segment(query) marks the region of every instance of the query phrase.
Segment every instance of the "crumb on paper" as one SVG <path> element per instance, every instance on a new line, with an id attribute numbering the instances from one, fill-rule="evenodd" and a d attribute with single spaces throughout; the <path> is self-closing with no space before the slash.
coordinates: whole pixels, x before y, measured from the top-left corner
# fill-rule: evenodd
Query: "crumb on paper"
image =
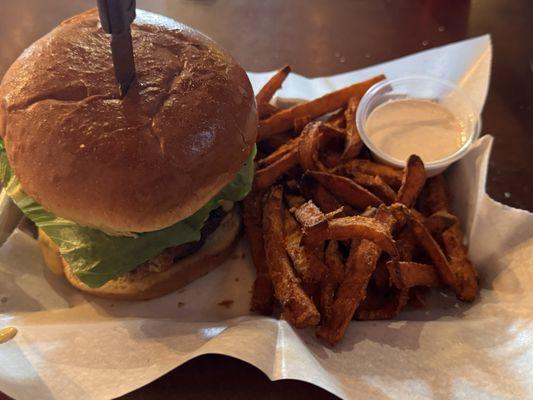
<path id="1" fill-rule="evenodd" d="M 398 330 L 405 326 L 407 323 L 407 321 L 392 321 L 388 326 L 388 328 L 394 329 Z"/>
<path id="2" fill-rule="evenodd" d="M 186 303 L 181 301 L 180 300 L 177 304 L 178 309 L 179 308 L 183 308 L 181 307 L 185 306 Z"/>
<path id="3" fill-rule="evenodd" d="M 220 302 L 217 305 L 224 307 L 229 308 L 233 305 L 234 301 L 232 300 L 224 300 Z"/>

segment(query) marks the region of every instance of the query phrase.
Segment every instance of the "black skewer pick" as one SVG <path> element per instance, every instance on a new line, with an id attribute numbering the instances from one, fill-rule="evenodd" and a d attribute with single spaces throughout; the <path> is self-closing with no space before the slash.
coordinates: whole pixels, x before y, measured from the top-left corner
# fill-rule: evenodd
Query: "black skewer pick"
<path id="1" fill-rule="evenodd" d="M 135 18 L 135 0 L 97 0 L 99 15 L 102 27 L 106 33 L 111 34 L 111 47 L 115 76 L 119 85 L 120 92 L 122 97 L 126 95 L 129 87 L 135 77 L 135 69 L 131 31 L 130 25 Z"/>

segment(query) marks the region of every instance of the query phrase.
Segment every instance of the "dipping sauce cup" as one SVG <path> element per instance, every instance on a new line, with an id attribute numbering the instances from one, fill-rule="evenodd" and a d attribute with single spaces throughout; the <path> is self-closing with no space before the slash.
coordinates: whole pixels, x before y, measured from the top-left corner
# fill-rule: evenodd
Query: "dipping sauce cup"
<path id="1" fill-rule="evenodd" d="M 370 88 L 361 100 L 356 116 L 356 123 L 362 140 L 378 161 L 397 167 L 404 167 L 409 154 L 418 154 L 425 163 L 427 176 L 432 176 L 442 172 L 450 165 L 464 156 L 480 132 L 480 120 L 471 101 L 465 92 L 455 84 L 444 80 L 427 76 L 409 76 L 400 78 L 383 80 Z M 445 135 L 455 135 L 449 138 Z"/>

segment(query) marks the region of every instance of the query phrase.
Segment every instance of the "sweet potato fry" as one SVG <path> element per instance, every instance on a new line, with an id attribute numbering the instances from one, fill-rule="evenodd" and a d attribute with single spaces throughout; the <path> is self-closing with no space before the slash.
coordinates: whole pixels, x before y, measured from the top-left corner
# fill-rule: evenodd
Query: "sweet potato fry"
<path id="1" fill-rule="evenodd" d="M 318 324 L 320 316 L 313 302 L 307 295 L 302 288 L 298 278 L 297 278 L 291 265 L 289 257 L 284 247 L 283 216 L 283 190 L 281 186 L 274 186 L 270 191 L 266 199 L 263 211 L 263 218 L 264 240 L 266 260 L 274 288 L 275 295 L 283 308 L 285 317 L 297 328 L 301 328 Z"/>
<path id="2" fill-rule="evenodd" d="M 310 123 L 312 120 L 312 118 L 308 116 L 305 116 L 297 118 L 294 121 L 293 128 L 295 132 L 300 133 L 302 132 L 306 125 Z"/>
<path id="3" fill-rule="evenodd" d="M 396 194 L 392 188 L 378 175 L 370 175 L 357 171 L 353 171 L 349 176 L 353 181 L 367 189 L 381 199 L 382 202 L 388 205 L 394 202 L 396 198 Z"/>
<path id="4" fill-rule="evenodd" d="M 426 221 L 427 218 L 424 215 L 414 208 L 411 209 L 411 214 L 414 216 L 421 222 L 425 225 Z"/>
<path id="5" fill-rule="evenodd" d="M 359 238 L 366 239 L 375 243 L 384 251 L 393 256 L 397 256 L 397 251 L 394 241 L 391 236 L 388 226 L 376 219 L 360 216 L 352 216 L 339 218 L 327 221 L 327 229 L 311 227 L 304 230 L 302 241 L 302 245 L 313 247 L 326 240 L 344 240 L 354 238 Z"/>
<path id="6" fill-rule="evenodd" d="M 256 271 L 256 277 L 253 285 L 251 302 L 250 307 L 250 311 L 260 313 L 264 315 L 270 315 L 272 312 L 274 296 L 272 282 L 268 271 L 268 267 L 265 260 L 265 254 L 262 227 L 262 202 L 263 192 L 252 191 L 243 201 L 244 208 L 243 219 L 246 234 L 249 244 L 252 258 Z"/>
<path id="7" fill-rule="evenodd" d="M 459 222 L 457 217 L 443 210 L 435 213 L 424 219 L 424 223 L 426 227 L 431 233 L 434 237 L 440 235 L 444 231 Z"/>
<path id="8" fill-rule="evenodd" d="M 360 97 L 352 97 L 348 102 L 347 107 L 345 111 L 346 129 L 346 136 L 345 147 L 342 156 L 343 160 L 349 160 L 355 158 L 359 153 L 363 147 L 363 143 L 359 134 L 356 124 L 355 117 L 356 113 L 359 103 Z"/>
<path id="9" fill-rule="evenodd" d="M 322 127 L 323 132 L 319 137 L 318 152 L 314 155 L 317 159 L 321 160 L 328 170 L 339 166 L 342 162 L 342 153 L 344 146 L 346 135 L 344 131 L 324 123 Z"/>
<path id="10" fill-rule="evenodd" d="M 273 163 L 281 158 L 285 155 L 291 152 L 297 152 L 298 148 L 298 144 L 299 138 L 293 138 L 288 141 L 280 146 L 269 155 L 257 161 L 257 168 L 260 169 L 264 168 L 269 165 Z"/>
<path id="11" fill-rule="evenodd" d="M 307 180 L 305 176 L 301 178 L 304 185 L 302 189 L 304 190 L 307 197 L 312 199 L 320 208 L 322 210 L 326 213 L 332 212 L 338 209 L 344 205 L 336 199 L 325 187 L 321 185 L 312 178 L 307 176 Z"/>
<path id="12" fill-rule="evenodd" d="M 314 100 L 288 108 L 277 113 L 266 120 L 260 121 L 258 135 L 260 140 L 292 128 L 295 119 L 303 116 L 308 115 L 312 118 L 316 118 L 329 112 L 331 112 L 344 106 L 350 98 L 354 97 L 361 98 L 366 91 L 375 83 L 385 78 L 382 74 L 366 81 L 354 84 L 334 92 L 332 92 Z"/>
<path id="13" fill-rule="evenodd" d="M 327 213 L 332 212 L 342 207 L 343 207 L 343 213 L 347 214 L 352 214 L 351 209 L 352 208 L 348 209 L 340 202 L 325 188 L 321 185 L 317 184 L 311 196 L 314 201 L 319 205 L 320 209 Z"/>
<path id="14" fill-rule="evenodd" d="M 357 314 L 362 310 L 373 310 L 378 309 L 384 306 L 385 302 L 387 301 L 386 296 L 386 292 L 380 291 L 373 287 L 369 284 L 366 291 L 365 297 L 357 309 L 353 319 L 356 319 Z M 378 262 L 377 266 L 379 264 L 379 260 Z M 378 268 L 376 265 L 376 269 Z"/>
<path id="15" fill-rule="evenodd" d="M 279 110 L 279 108 L 269 103 L 259 103 L 258 102 L 257 107 L 258 116 L 260 120 L 263 119 L 268 118 L 280 111 Z"/>
<path id="16" fill-rule="evenodd" d="M 388 205 L 394 202 L 395 197 L 395 193 L 393 189 L 379 176 L 374 176 L 372 181 L 368 183 L 366 187 L 377 196 L 386 204 Z"/>
<path id="17" fill-rule="evenodd" d="M 418 206 L 421 212 L 426 215 L 430 215 L 440 211 L 444 211 L 451 212 L 449 191 L 448 190 L 446 181 L 443 175 L 440 174 L 428 179 L 420 195 Z"/>
<path id="18" fill-rule="evenodd" d="M 271 153 L 275 152 L 281 147 L 287 144 L 295 138 L 294 133 L 288 131 L 268 138 L 258 143 L 258 152 L 262 153 L 266 155 L 270 155 Z"/>
<path id="19" fill-rule="evenodd" d="M 344 207 L 340 207 L 339 209 L 326 213 L 325 215 L 328 220 L 344 216 Z"/>
<path id="20" fill-rule="evenodd" d="M 407 223 L 411 215 L 412 211 L 404 205 L 400 203 L 394 203 L 389 206 L 380 205 L 380 208 L 385 208 L 388 212 L 389 216 L 383 219 L 387 225 L 390 229 L 392 233 L 394 233 L 404 227 Z M 386 215 L 386 213 L 382 215 Z"/>
<path id="21" fill-rule="evenodd" d="M 327 219 L 324 213 L 310 200 L 302 205 L 296 210 L 294 214 L 297 220 L 300 224 L 304 232 L 309 229 L 318 230 L 327 229 Z"/>
<path id="22" fill-rule="evenodd" d="M 295 210 L 305 203 L 306 202 L 305 198 L 299 195 L 297 195 L 286 193 L 284 197 L 286 202 L 288 206 L 291 211 Z"/>
<path id="23" fill-rule="evenodd" d="M 309 284 L 314 284 L 319 282 L 326 271 L 326 267 L 315 253 L 310 249 L 301 246 L 302 231 L 298 223 L 289 211 L 284 209 L 284 216 L 285 248 L 293 263 L 294 268 L 304 283 Z"/>
<path id="24" fill-rule="evenodd" d="M 413 262 L 397 261 L 391 260 L 386 263 L 392 284 L 399 289 L 407 289 L 416 286 L 436 287 L 440 285 L 440 281 L 435 266 Z"/>
<path id="25" fill-rule="evenodd" d="M 355 311 L 364 299 L 368 283 L 375 268 L 381 252 L 378 246 L 372 242 L 367 240 L 361 240 L 360 243 L 353 239 L 348 259 L 346 263 L 345 277 L 338 289 L 335 300 L 331 308 L 329 318 L 326 318 L 320 327 L 316 331 L 317 336 L 333 346 L 343 337 Z"/>
<path id="26" fill-rule="evenodd" d="M 305 175 L 301 177 L 300 186 L 305 197 L 312 199 L 314 203 L 318 205 L 323 212 L 328 213 L 336 210 L 343 206 L 344 206 L 337 198 L 310 176 Z M 344 207 L 345 214 L 352 215 L 352 211 L 350 206 L 348 210 Z"/>
<path id="27" fill-rule="evenodd" d="M 418 308 L 422 308 L 426 306 L 426 296 L 430 288 L 422 286 L 418 286 L 411 288 L 409 291 L 409 304 L 413 307 Z"/>
<path id="28" fill-rule="evenodd" d="M 363 303 L 356 313 L 356 319 L 361 321 L 370 320 L 385 320 L 394 318 L 408 302 L 409 298 L 409 291 L 405 288 L 400 290 L 394 290 L 386 296 L 385 300 L 381 300 L 385 303 L 378 308 L 364 307 L 366 305 Z"/>
<path id="29" fill-rule="evenodd" d="M 377 219 L 379 216 L 379 221 L 392 233 L 396 232 L 406 224 L 410 216 L 410 210 L 402 204 L 398 203 L 395 203 L 389 206 L 381 205 L 376 209 L 372 207 L 369 208 L 363 213 L 359 215 L 363 217 L 368 215 L 370 216 L 374 215 Z"/>
<path id="30" fill-rule="evenodd" d="M 400 187 L 403 175 L 402 170 L 394 168 L 390 166 L 382 164 L 378 164 L 369 160 L 361 159 L 353 159 L 345 164 L 344 171 L 351 176 L 354 172 L 361 172 L 370 175 L 379 176 L 389 185 L 394 189 L 398 189 Z"/>
<path id="31" fill-rule="evenodd" d="M 342 201 L 358 209 L 363 210 L 370 206 L 377 206 L 383 203 L 380 199 L 370 192 L 350 179 L 342 176 L 326 172 L 314 171 L 308 171 L 304 174 L 311 176 L 331 192 L 331 193 Z"/>
<path id="32" fill-rule="evenodd" d="M 301 135 L 303 139 L 299 141 L 298 146 L 299 163 L 303 170 L 314 169 L 324 169 L 324 167 L 321 168 L 320 162 L 317 157 L 320 144 L 320 138 L 323 132 L 322 128 L 323 124 L 320 122 L 315 122 L 306 125 Z"/>
<path id="33" fill-rule="evenodd" d="M 272 98 L 276 92 L 282 85 L 284 81 L 291 71 L 291 68 L 288 64 L 275 73 L 269 80 L 261 89 L 256 96 L 256 101 L 258 105 L 269 103 Z"/>
<path id="34" fill-rule="evenodd" d="M 405 205 L 410 208 L 414 205 L 424 185 L 426 178 L 425 167 L 421 159 L 416 155 L 411 155 L 408 160 L 403 174 L 401 186 L 398 192 L 396 201 Z"/>
<path id="35" fill-rule="evenodd" d="M 344 133 L 330 126 L 321 122 L 314 122 L 306 125 L 300 137 L 301 139 L 298 145 L 299 161 L 303 170 L 324 170 L 326 168 L 319 159 L 319 152 L 320 148 L 328 137 L 344 137 Z"/>
<path id="36" fill-rule="evenodd" d="M 377 307 L 365 299 L 365 300 L 357 310 L 356 319 L 363 321 L 378 320 L 391 319 L 397 316 L 405 306 L 409 300 L 409 296 L 411 288 L 405 287 L 398 288 L 395 286 L 381 298 L 381 304 Z M 390 261 L 386 263 L 388 265 Z M 386 266 L 385 269 L 389 269 Z M 373 302 L 376 303 L 375 299 Z"/>
<path id="37" fill-rule="evenodd" d="M 326 123 L 338 129 L 345 129 L 346 125 L 345 110 L 342 108 L 332 114 L 326 119 Z"/>
<path id="38" fill-rule="evenodd" d="M 256 171 L 254 181 L 254 188 L 259 189 L 265 189 L 270 186 L 280 177 L 298 164 L 298 154 L 294 151 L 288 152 L 272 163 L 265 167 Z"/>
<path id="39" fill-rule="evenodd" d="M 270 165 L 279 160 L 285 156 L 290 153 L 297 153 L 298 146 L 298 142 L 295 138 L 283 144 L 273 152 L 267 156 L 261 159 L 256 162 L 256 170 L 260 170 Z"/>
<path id="40" fill-rule="evenodd" d="M 398 250 L 399 256 L 400 261 L 412 261 L 413 257 L 415 253 L 415 249 L 417 245 L 417 240 L 410 226 L 407 226 L 398 236 L 396 242 L 396 246 Z"/>
<path id="41" fill-rule="evenodd" d="M 336 167 L 342 163 L 341 153 L 340 153 L 333 151 L 326 151 L 321 153 L 320 159 L 325 167 L 326 168 L 322 170 L 331 170 L 331 169 Z"/>
<path id="42" fill-rule="evenodd" d="M 326 247 L 325 256 L 325 262 L 328 268 L 324 279 L 321 286 L 321 294 L 320 298 L 321 304 L 321 312 L 322 318 L 328 318 L 334 301 L 334 296 L 339 284 L 344 280 L 345 268 L 337 241 L 330 241 Z"/>
<path id="43" fill-rule="evenodd" d="M 417 215 L 412 213 L 410 222 L 412 230 L 418 242 L 424 249 L 428 255 L 430 257 L 438 272 L 442 281 L 453 289 L 455 293 L 459 293 L 460 289 L 458 281 L 446 257 L 437 243 L 433 238 Z"/>
<path id="44" fill-rule="evenodd" d="M 390 287 L 390 279 L 388 270 L 386 264 L 388 260 L 384 257 L 380 257 L 377 263 L 376 268 L 372 276 L 372 279 L 375 285 L 378 290 L 383 291 Z"/>
<path id="45" fill-rule="evenodd" d="M 288 179 L 283 182 L 284 184 L 284 194 L 299 195 L 301 194 L 298 181 L 295 179 Z"/>
<path id="46" fill-rule="evenodd" d="M 463 235 L 458 223 L 456 223 L 442 233 L 442 240 L 452 268 L 458 280 L 460 290 L 457 295 L 460 300 L 469 302 L 474 300 L 478 292 L 478 279 L 476 271 L 472 263 L 468 257 L 466 249 L 462 242 Z"/>
<path id="47" fill-rule="evenodd" d="M 338 242 L 336 241 L 329 241 L 326 247 L 325 256 L 325 261 L 328 266 L 332 271 L 332 277 L 338 285 L 344 278 L 345 268 Z"/>

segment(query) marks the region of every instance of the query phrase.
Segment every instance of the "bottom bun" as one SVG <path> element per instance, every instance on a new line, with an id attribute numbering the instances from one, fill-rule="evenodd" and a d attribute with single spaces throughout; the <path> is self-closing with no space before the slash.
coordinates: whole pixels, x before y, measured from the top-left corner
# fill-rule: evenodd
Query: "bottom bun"
<path id="1" fill-rule="evenodd" d="M 227 259 L 233 251 L 238 241 L 241 223 L 240 214 L 236 206 L 225 216 L 216 230 L 209 235 L 201 248 L 196 252 L 175 262 L 171 267 L 162 271 L 145 274 L 140 278 L 128 275 L 114 279 L 97 288 L 91 288 L 79 280 L 70 267 L 61 257 L 63 272 L 67 280 L 78 289 L 99 297 L 126 300 L 145 300 L 159 297 L 179 289 L 213 270 Z M 57 260 L 57 247 L 55 258 L 51 254 L 51 247 L 46 238 L 39 233 L 39 241 L 44 257 L 45 263 L 52 271 L 57 272 L 57 263 L 52 261 Z"/>

